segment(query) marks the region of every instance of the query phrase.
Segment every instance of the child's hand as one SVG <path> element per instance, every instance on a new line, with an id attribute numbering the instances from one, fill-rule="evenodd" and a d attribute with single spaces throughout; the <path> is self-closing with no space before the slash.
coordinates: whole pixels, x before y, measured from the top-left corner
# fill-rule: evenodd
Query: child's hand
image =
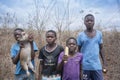
<path id="1" fill-rule="evenodd" d="M 63 61 L 68 61 L 68 56 L 66 55 L 63 56 Z"/>
<path id="2" fill-rule="evenodd" d="M 103 71 L 103 73 L 107 73 L 107 69 L 105 68 L 101 71 Z"/>
<path id="3" fill-rule="evenodd" d="M 102 69 L 103 73 L 107 73 L 108 69 L 107 71 L 107 64 L 103 64 L 103 71 Z"/>
<path id="4" fill-rule="evenodd" d="M 20 48 L 24 48 L 25 47 L 23 43 L 20 43 Z"/>
<path id="5" fill-rule="evenodd" d="M 31 32 L 28 36 L 30 42 L 32 42 L 34 39 L 33 34 Z"/>

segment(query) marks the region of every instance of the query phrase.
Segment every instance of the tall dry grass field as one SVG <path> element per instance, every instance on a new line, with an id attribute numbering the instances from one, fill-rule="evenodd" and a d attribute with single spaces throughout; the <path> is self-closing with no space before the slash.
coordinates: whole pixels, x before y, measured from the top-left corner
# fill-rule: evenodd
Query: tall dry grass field
<path id="1" fill-rule="evenodd" d="M 120 50 L 120 32 L 118 32 L 115 30 L 114 30 L 110 32 L 103 32 L 104 47 L 105 53 L 105 57 L 107 61 L 107 63 L 108 67 L 107 65 L 108 72 L 105 74 L 104 75 L 105 80 L 120 80 L 120 54 L 119 56 Z M 15 65 L 12 62 L 10 55 L 10 49 L 11 45 L 15 42 L 13 35 L 13 29 L 0 29 L 0 80 L 13 80 L 14 74 Z M 76 37 L 79 32 L 80 31 L 75 31 L 70 33 L 68 32 L 62 32 L 61 39 L 61 40 L 60 42 L 58 38 L 58 42 L 62 44 L 64 47 L 65 45 L 65 41 L 68 37 L 72 36 Z M 45 43 L 45 38 L 44 40 L 45 36 L 44 38 L 45 33 L 43 32 L 41 37 L 39 37 L 39 35 L 35 32 L 37 31 L 32 32 L 34 33 L 34 37 L 35 41 L 37 44 L 39 48 L 40 49 Z M 36 61 L 36 70 L 38 70 L 38 68 L 39 60 L 37 59 L 38 53 L 37 53 L 35 61 Z M 39 41 L 43 41 L 41 43 L 43 44 L 39 44 Z M 40 39 L 42 40 L 39 40 Z"/>

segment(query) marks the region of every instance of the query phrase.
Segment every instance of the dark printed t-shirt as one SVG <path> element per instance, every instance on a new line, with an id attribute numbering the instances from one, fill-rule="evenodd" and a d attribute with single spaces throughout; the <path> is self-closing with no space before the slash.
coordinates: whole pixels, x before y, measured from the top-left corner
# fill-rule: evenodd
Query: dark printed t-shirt
<path id="1" fill-rule="evenodd" d="M 58 45 L 57 46 L 53 51 L 49 52 L 46 50 L 46 46 L 45 46 L 42 48 L 41 49 L 39 53 L 39 57 L 37 57 L 41 60 L 42 60 L 41 66 L 42 65 L 43 66 L 42 69 L 42 75 L 48 75 L 48 76 L 52 75 L 61 74 L 57 71 L 56 67 L 57 69 L 57 65 L 59 54 L 64 50 L 62 46 Z"/>

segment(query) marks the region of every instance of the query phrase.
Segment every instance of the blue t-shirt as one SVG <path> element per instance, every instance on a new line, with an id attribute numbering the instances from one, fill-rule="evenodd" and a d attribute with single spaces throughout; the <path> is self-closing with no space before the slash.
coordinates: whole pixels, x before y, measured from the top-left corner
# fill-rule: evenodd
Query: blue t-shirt
<path id="1" fill-rule="evenodd" d="M 15 57 L 15 55 L 16 57 L 19 52 L 20 48 L 20 47 L 18 43 L 14 43 L 16 44 L 13 44 L 10 51 L 11 55 L 11 58 Z M 16 66 L 15 74 L 25 74 L 26 73 L 25 70 L 23 70 L 20 64 L 20 59 L 16 65 Z M 33 47 L 35 52 L 38 51 L 38 48 L 35 42 L 33 42 Z M 33 66 L 34 64 L 34 60 L 32 60 Z M 32 72 L 31 69 L 30 72 Z"/>
<path id="2" fill-rule="evenodd" d="M 79 34 L 77 38 L 77 42 L 78 46 L 81 46 L 81 53 L 83 53 L 83 65 L 82 63 L 83 67 L 83 70 L 101 70 L 102 68 L 99 56 L 99 50 L 100 52 L 99 47 L 99 45 L 103 43 L 102 37 L 102 33 L 100 31 L 96 30 L 96 35 L 92 38 L 88 37 L 84 31 L 80 33 Z"/>

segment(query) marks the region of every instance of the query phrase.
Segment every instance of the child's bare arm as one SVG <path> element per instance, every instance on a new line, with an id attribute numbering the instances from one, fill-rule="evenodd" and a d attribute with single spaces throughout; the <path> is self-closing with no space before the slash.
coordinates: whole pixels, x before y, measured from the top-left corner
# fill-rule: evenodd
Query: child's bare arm
<path id="1" fill-rule="evenodd" d="M 42 66 L 43 61 L 40 61 L 38 71 L 39 71 L 38 74 L 38 80 L 42 80 L 42 73 L 41 75 L 43 64 Z"/>
<path id="2" fill-rule="evenodd" d="M 57 69 L 57 70 L 61 71 L 66 60 L 67 61 L 68 60 L 68 56 L 66 55 L 64 55 L 62 60 L 61 63 L 58 64 Z"/>
<path id="3" fill-rule="evenodd" d="M 33 42 L 30 42 L 31 46 L 31 59 L 33 60 L 35 57 L 35 53 L 33 47 Z"/>
<path id="4" fill-rule="evenodd" d="M 29 41 L 31 45 L 31 59 L 33 60 L 35 56 L 35 54 L 33 46 L 33 42 L 34 38 L 32 33 L 30 33 L 28 37 L 29 39 Z"/>
<path id="5" fill-rule="evenodd" d="M 81 46 L 78 46 L 78 52 L 81 52 Z"/>
<path id="6" fill-rule="evenodd" d="M 59 71 L 61 71 L 63 67 L 64 63 L 64 60 L 62 60 L 61 63 L 58 64 L 57 69 Z"/>
<path id="7" fill-rule="evenodd" d="M 103 63 L 103 68 L 105 68 L 107 64 L 106 63 L 104 52 L 103 48 L 103 44 L 100 44 L 100 55 L 102 59 Z"/>

